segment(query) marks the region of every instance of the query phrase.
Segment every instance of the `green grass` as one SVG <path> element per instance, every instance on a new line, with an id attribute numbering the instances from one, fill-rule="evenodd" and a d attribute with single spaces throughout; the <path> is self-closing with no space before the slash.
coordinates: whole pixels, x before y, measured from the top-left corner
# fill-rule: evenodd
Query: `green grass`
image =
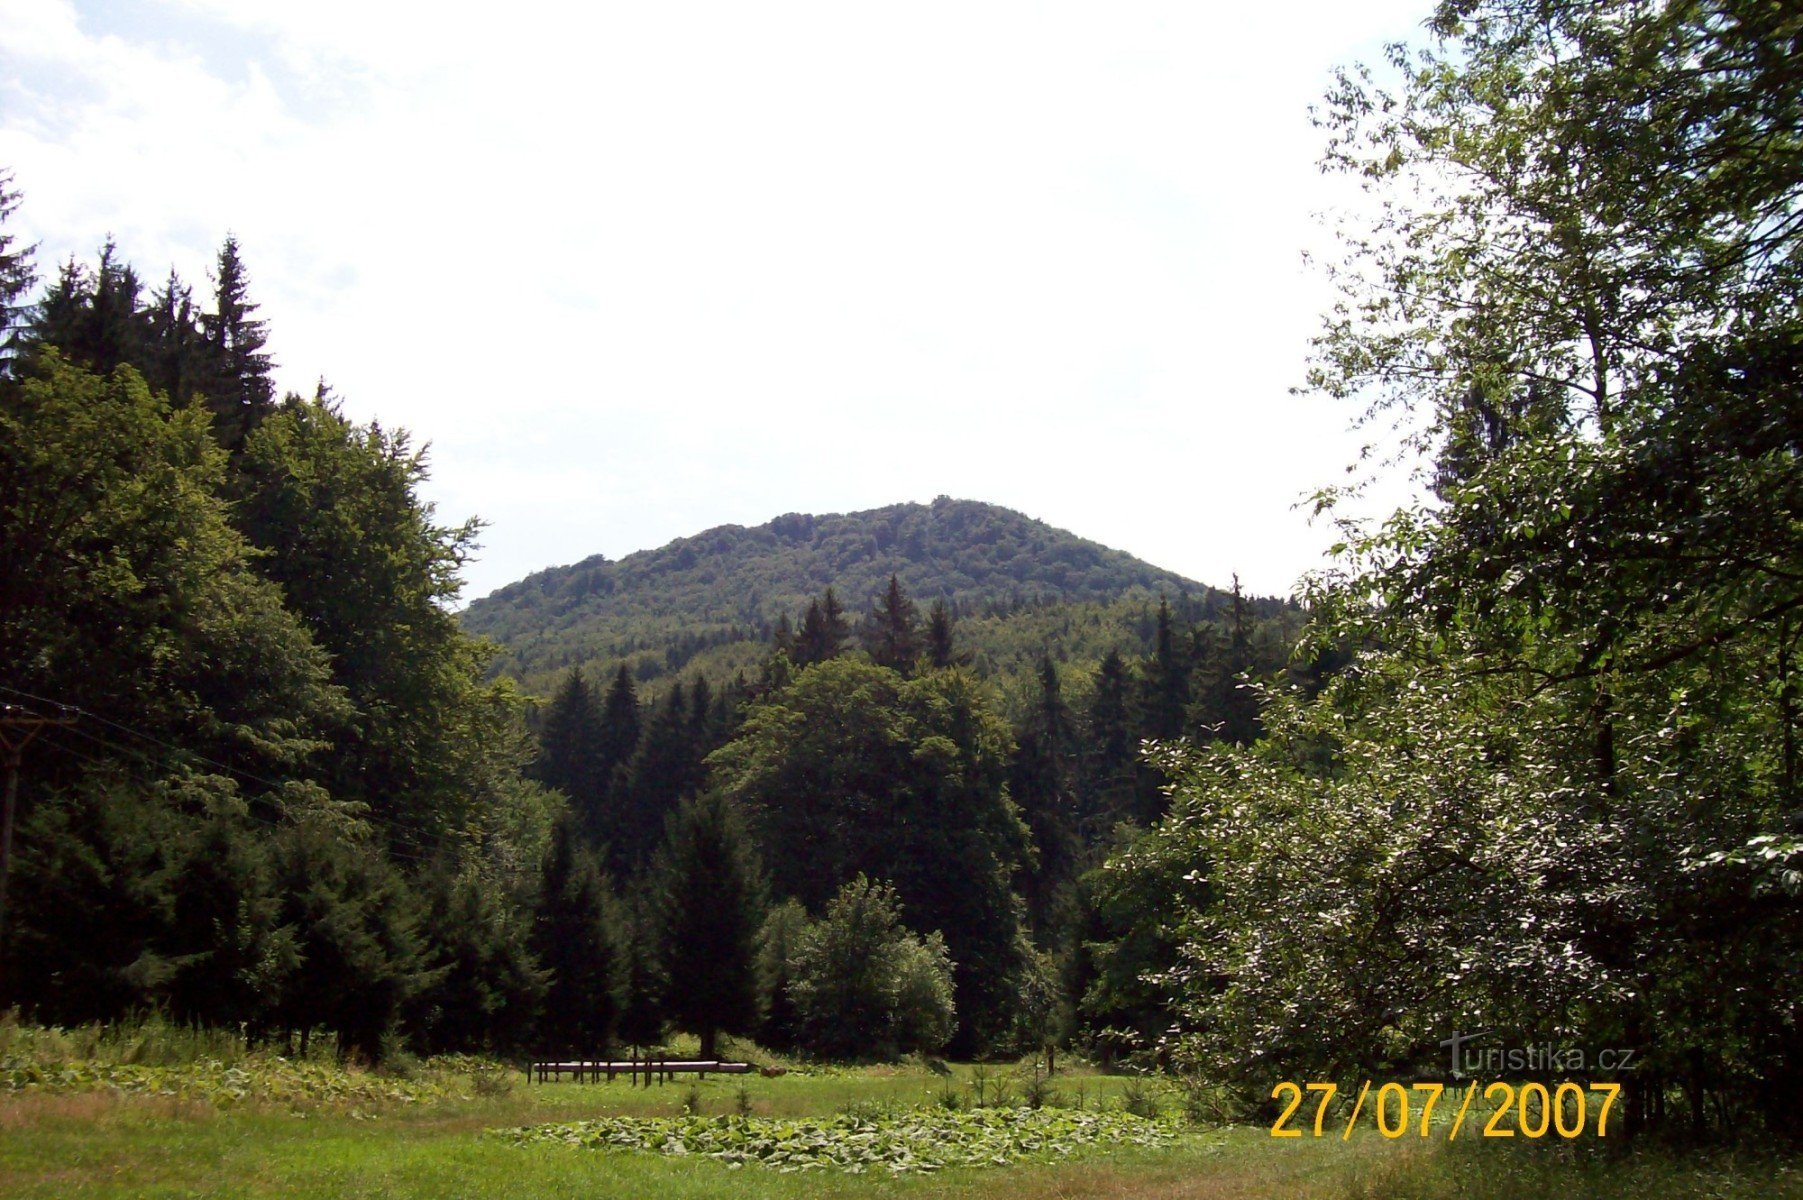
<path id="1" fill-rule="evenodd" d="M 775 1078 L 717 1077 L 635 1089 L 625 1083 L 530 1085 L 515 1071 L 503 1087 L 473 1059 L 421 1064 L 406 1081 L 309 1062 L 307 1077 L 328 1081 L 306 1093 L 280 1095 L 253 1085 L 240 1097 L 180 1086 L 186 1076 L 201 1078 L 223 1061 L 255 1078 L 285 1071 L 271 1056 L 197 1039 L 186 1059 L 180 1037 L 0 1029 L 0 1062 L 70 1070 L 57 1083 L 0 1084 L 0 1196 L 13 1197 L 548 1197 L 999 1197 L 1017 1200 L 1131 1195 L 1163 1198 L 1318 1197 L 1322 1200 L 1559 1197 L 1636 1200 L 1673 1196 L 1803 1198 L 1803 1174 L 1795 1159 L 1602 1153 L 1596 1144 L 1468 1143 L 1449 1147 L 1375 1136 L 1274 1141 L 1264 1127 L 1186 1129 L 1167 1146 L 1093 1147 L 1065 1161 L 1054 1156 L 919 1175 L 827 1171 L 787 1174 L 750 1164 L 738 1170 L 707 1158 L 556 1144 L 520 1144 L 495 1130 L 623 1116 L 673 1118 L 692 1105 L 704 1116 L 734 1114 L 744 1106 L 759 1119 L 858 1117 L 921 1124 L 920 1108 L 967 1111 L 978 1095 L 1019 1105 L 1028 1075 L 1016 1068 L 955 1066 L 948 1077 L 917 1067 L 798 1072 Z M 1120 1111 L 1136 1092 L 1147 1093 L 1174 1126 L 1183 1106 L 1178 1089 L 1093 1074 L 1058 1075 L 1047 1103 Z M 126 1066 L 164 1071 L 163 1088 L 131 1091 L 104 1083 L 108 1070 Z"/>

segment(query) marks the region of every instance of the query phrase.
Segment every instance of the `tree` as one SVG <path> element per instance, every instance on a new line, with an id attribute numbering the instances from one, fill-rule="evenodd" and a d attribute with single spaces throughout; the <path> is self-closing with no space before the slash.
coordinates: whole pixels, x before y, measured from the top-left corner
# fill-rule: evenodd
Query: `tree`
<path id="1" fill-rule="evenodd" d="M 803 930 L 790 962 L 794 977 L 788 988 L 806 1049 L 825 1058 L 845 1060 L 887 1060 L 909 1051 L 936 1052 L 950 1036 L 954 1025 L 950 962 L 943 939 L 936 932 L 922 940 L 904 926 L 895 888 L 859 874 L 836 893 L 820 920 Z"/>
<path id="2" fill-rule="evenodd" d="M 926 661 L 933 669 L 943 669 L 956 665 L 964 665 L 968 657 L 955 650 L 953 627 L 954 623 L 949 608 L 943 598 L 936 598 L 930 610 L 926 641 Z"/>
<path id="3" fill-rule="evenodd" d="M 625 663 L 621 663 L 617 669 L 602 702 L 600 751 L 596 768 L 608 789 L 614 788 L 615 772 L 627 766 L 640 741 L 642 721 L 635 683 Z"/>
<path id="4" fill-rule="evenodd" d="M 545 996 L 552 973 L 541 966 L 532 949 L 531 908 L 515 908 L 506 892 L 476 871 L 440 863 L 417 884 L 424 900 L 421 930 L 432 980 L 412 998 L 408 1024 L 413 1044 L 423 1052 L 446 1053 L 475 1050 L 499 1054 L 530 1046 L 535 1015 Z M 607 974 L 607 964 L 585 964 L 585 970 Z M 572 1047 L 583 1052 L 601 1047 L 590 1041 Z M 588 1015 L 595 1024 L 604 1025 L 605 1011 Z"/>
<path id="5" fill-rule="evenodd" d="M 128 366 L 103 377 L 74 367 L 49 347 L 35 352 L 23 378 L 9 382 L 0 415 L 0 579 L 0 676 L 12 688 L 74 706 L 254 775 L 273 776 L 300 770 L 346 714 L 345 696 L 331 682 L 325 657 L 275 587 L 258 576 L 251 548 L 231 524 L 222 491 L 224 459 L 207 434 L 205 413 L 193 407 L 171 408 Z"/>
<path id="6" fill-rule="evenodd" d="M 1055 664 L 1048 654 L 1041 659 L 1037 701 L 1023 726 L 1018 730 L 1010 774 L 1010 790 L 1032 835 L 1037 861 L 1027 875 L 1025 892 L 1031 924 L 1042 944 L 1049 944 L 1065 931 L 1069 897 L 1077 875 L 1080 850 L 1071 787 L 1071 755 L 1074 750 L 1074 729 Z"/>
<path id="7" fill-rule="evenodd" d="M 619 1011 L 620 963 L 610 932 L 606 908 L 608 888 L 595 861 L 570 819 L 557 824 L 544 865 L 542 889 L 534 922 L 532 944 L 539 962 L 550 973 L 539 1022 L 540 1037 L 547 1051 L 593 1056 L 610 1045 Z"/>
<path id="8" fill-rule="evenodd" d="M 617 862 L 623 864 L 622 870 L 640 871 L 655 850 L 668 819 L 681 799 L 694 793 L 701 782 L 700 754 L 693 722 L 694 715 L 682 684 L 678 682 L 656 707 L 613 795 L 607 833 Z"/>
<path id="9" fill-rule="evenodd" d="M 27 297 L 37 281 L 32 257 L 36 247 L 19 244 L 16 235 L 6 229 L 21 201 L 21 194 L 14 185 L 13 171 L 0 167 L 0 378 L 9 373 L 19 350 L 18 330 L 24 325 L 28 310 Z"/>
<path id="10" fill-rule="evenodd" d="M 921 652 L 916 609 L 895 575 L 891 573 L 887 590 L 870 612 L 864 632 L 864 640 L 872 661 L 906 675 L 912 673 Z"/>
<path id="11" fill-rule="evenodd" d="M 310 1033 L 322 1025 L 336 1036 L 340 1053 L 377 1063 L 417 994 L 436 983 L 445 968 L 429 964 L 420 931 L 417 898 L 378 847 L 366 840 L 348 840 L 336 822 L 305 818 L 284 829 L 276 847 L 277 888 L 283 899 L 280 922 L 294 929 L 301 966 L 282 995 L 275 1019 L 290 1032 L 300 1033 L 303 1053 Z"/>
<path id="12" fill-rule="evenodd" d="M 825 906 L 845 881 L 860 873 L 889 879 L 918 926 L 943 932 L 954 960 L 960 1025 L 954 1050 L 968 1053 L 1006 1039 L 1013 1027 L 1022 911 L 1010 881 L 1028 860 L 1031 840 L 1006 789 L 1010 734 L 969 678 L 957 670 L 927 673 L 911 681 L 875 664 L 844 658 L 803 669 L 789 684 L 749 710 L 737 736 L 708 759 L 717 785 L 745 808 L 777 886 L 817 912 Z"/>
<path id="13" fill-rule="evenodd" d="M 1111 647 L 1100 663 L 1087 714 L 1089 756 L 1086 765 L 1086 800 L 1084 823 L 1088 841 L 1096 841 L 1117 822 L 1130 817 L 1136 745 L 1128 707 L 1130 677 L 1124 660 L 1118 651 Z"/>
<path id="14" fill-rule="evenodd" d="M 201 315 L 200 324 L 205 357 L 200 387 L 214 416 L 216 432 L 222 446 L 234 451 L 274 408 L 273 362 L 265 351 L 267 332 L 265 323 L 252 317 L 259 306 L 248 299 L 248 278 L 235 236 L 228 234 L 219 252 L 214 277 L 213 309 Z"/>
<path id="15" fill-rule="evenodd" d="M 800 630 L 795 635 L 793 659 L 797 665 L 805 666 L 828 661 L 839 656 L 850 631 L 842 609 L 833 589 L 829 585 L 822 597 L 811 601 L 804 615 Z"/>
<path id="16" fill-rule="evenodd" d="M 801 1030 L 790 989 L 794 976 L 794 958 L 808 924 L 807 911 L 791 898 L 771 907 L 759 935 L 758 974 L 763 1016 L 759 1037 L 762 1045 L 781 1050 L 792 1050 L 800 1045 Z"/>
<path id="17" fill-rule="evenodd" d="M 1803 129 L 1794 22 L 1778 5 L 1488 2 L 1442 3 L 1435 50 L 1396 53 L 1400 95 L 1348 74 L 1329 101 L 1330 164 L 1356 172 L 1385 200 L 1374 229 L 1351 232 L 1339 274 L 1346 295 L 1319 339 L 1313 385 L 1405 416 L 1439 501 L 1402 510 L 1373 533 L 1351 532 L 1339 565 L 1314 583 L 1324 642 L 1385 647 L 1330 684 L 1307 710 L 1268 713 L 1265 742 L 1177 758 L 1176 808 L 1147 870 L 1208 879 L 1208 901 L 1179 907 L 1178 967 L 1167 975 L 1199 1060 L 1267 1090 L 1271 1072 L 1388 1071 L 1428 1060 L 1450 1028 L 1491 1027 L 1507 1038 L 1639 1047 L 1622 1099 L 1630 1129 L 1659 1119 L 1680 1095 L 1694 1126 L 1796 1128 L 1781 1082 L 1803 1064 L 1793 1005 L 1760 982 L 1797 974 L 1803 951 L 1790 894 L 1799 870 L 1792 663 L 1803 596 L 1803 431 L 1795 399 L 1802 374 L 1803 180 L 1792 152 Z"/>
<path id="18" fill-rule="evenodd" d="M 476 522 L 443 527 L 418 492 L 427 475 L 424 453 L 413 449 L 408 434 L 352 424 L 325 394 L 307 402 L 292 397 L 251 431 L 234 461 L 232 484 L 238 526 L 267 552 L 256 563 L 331 656 L 333 678 L 355 705 L 355 718 L 341 733 L 326 784 L 339 798 L 365 801 L 386 822 L 395 846 L 409 853 L 427 851 L 468 820 L 498 776 L 515 773 L 528 752 L 518 731 L 512 690 L 483 681 L 489 652 L 462 631 L 450 606 L 460 590 L 458 571 L 475 545 Z"/>
<path id="19" fill-rule="evenodd" d="M 671 817 L 654 868 L 653 908 L 664 987 L 663 1008 L 672 1024 L 698 1035 L 702 1060 L 718 1059 L 718 1034 L 752 1034 L 759 1020 L 758 937 L 764 918 L 764 888 L 746 830 L 729 800 L 712 791 L 685 803 Z"/>
<path id="20" fill-rule="evenodd" d="M 533 775 L 547 786 L 557 788 L 568 798 L 583 828 L 593 835 L 600 828 L 605 778 L 601 773 L 603 732 L 600 709 L 579 667 L 570 669 L 545 710 L 539 733 L 539 753 L 533 765 Z"/>

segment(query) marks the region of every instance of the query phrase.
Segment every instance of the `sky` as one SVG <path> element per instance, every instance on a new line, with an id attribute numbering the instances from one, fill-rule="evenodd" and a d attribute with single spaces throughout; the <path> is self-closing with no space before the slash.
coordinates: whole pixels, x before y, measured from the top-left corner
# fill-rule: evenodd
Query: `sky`
<path id="1" fill-rule="evenodd" d="M 447 524 L 475 515 L 486 523 L 466 599 L 547 566 L 652 547 L 711 527 L 952 496 L 1002 504 L 1200 581 L 1284 595 L 1337 536 L 1303 501 L 1316 488 L 1342 482 L 1365 439 L 1346 404 L 1293 394 L 1331 292 L 1302 254 L 1333 245 L 1319 214 L 1351 202 L 1351 192 L 1316 169 L 1323 138 L 1308 119 L 1338 65 L 1377 60 L 1386 41 L 1418 38 L 1426 0 L 1223 6 L 1198 3 L 662 3 L 389 5 L 373 0 L 0 0 L 0 159 L 25 197 L 13 224 L 46 275 L 72 255 L 91 260 L 108 233 L 147 280 L 175 271 L 207 295 L 209 269 L 227 232 L 237 236 L 285 391 L 328 381 L 350 414 L 430 443 L 428 495 Z M 1378 487 L 1372 513 L 1404 495 Z"/>

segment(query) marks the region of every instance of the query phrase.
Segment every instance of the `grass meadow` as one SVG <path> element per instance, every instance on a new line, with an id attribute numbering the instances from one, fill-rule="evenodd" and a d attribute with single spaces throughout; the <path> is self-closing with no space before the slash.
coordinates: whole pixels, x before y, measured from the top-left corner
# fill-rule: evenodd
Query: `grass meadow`
<path id="1" fill-rule="evenodd" d="M 1029 1069 L 1013 1065 L 798 1070 L 776 1077 L 720 1077 L 660 1085 L 528 1083 L 522 1073 L 468 1058 L 412 1064 L 381 1074 L 342 1068 L 318 1053 L 305 1063 L 253 1052 L 227 1039 L 165 1030 L 48 1032 L 0 1024 L 0 1196 L 11 1198 L 142 1197 L 587 1197 L 730 1198 L 853 1197 L 1316 1197 L 1352 1200 L 1470 1197 L 1797 1197 L 1803 1200 L 1803 1172 L 1795 1158 L 1716 1151 L 1626 1153 L 1592 1143 L 1388 1141 L 1366 1129 L 1351 1137 L 1278 1141 L 1262 1126 L 1220 1125 L 1186 1119 L 1182 1094 L 1165 1085 L 1078 1070 L 1062 1072 L 1037 1096 Z M 904 1174 L 823 1169 L 787 1173 L 754 1163 L 740 1167 L 694 1155 L 517 1141 L 495 1131 L 613 1117 L 789 1119 L 963 1113 L 998 1108 L 1019 1114 L 1027 1100 L 1084 1112 L 1158 1111 L 1163 1145 L 1096 1146 L 1065 1157 L 1048 1151 L 996 1165 Z"/>

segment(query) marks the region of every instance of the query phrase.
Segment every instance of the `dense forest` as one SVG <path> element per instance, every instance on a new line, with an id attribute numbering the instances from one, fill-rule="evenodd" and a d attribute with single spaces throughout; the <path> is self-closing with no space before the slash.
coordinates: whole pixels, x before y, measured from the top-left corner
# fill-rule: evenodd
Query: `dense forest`
<path id="1" fill-rule="evenodd" d="M 92 264 L 69 261 L 35 297 L 30 253 L 9 240 L 3 508 L 8 553 L 0 593 L 0 670 L 9 740 L 29 742 L 4 921 L 4 1000 L 43 1020 L 109 1019 L 140 1008 L 302 1043 L 321 1030 L 366 1059 L 400 1048 L 593 1053 L 689 1030 L 711 1051 L 725 1032 L 798 1053 L 877 1058 L 915 1049 L 985 1055 L 1077 1035 L 1115 1053 L 1143 1049 L 1172 1011 L 1135 980 L 1149 954 L 1085 883 L 1107 851 L 1164 811 L 1163 778 L 1136 755 L 1143 738 L 1250 741 L 1259 727 L 1254 680 L 1312 692 L 1336 656 L 1290 666 L 1302 614 L 1292 605 L 1207 590 L 994 506 L 952 502 L 714 532 L 624 562 L 535 576 L 486 606 L 491 626 L 592 610 L 595 596 L 624 598 L 609 659 L 557 671 L 535 701 L 452 612 L 476 524 L 440 525 L 417 494 L 427 466 L 405 433 L 348 421 L 328 391 L 279 398 L 240 246 L 227 238 L 202 301 L 177 277 L 149 291 L 110 241 Z M 669 631 L 707 641 L 706 598 L 755 595 L 765 586 L 776 606 L 739 600 L 733 637 L 750 669 L 644 671 L 629 646 Z M 932 597 L 917 604 L 899 570 L 871 583 L 886 544 Z"/>
<path id="2" fill-rule="evenodd" d="M 343 1052 L 373 1059 L 401 1048 L 593 1053 L 691 1032 L 710 1056 L 728 1034 L 808 1057 L 991 1056 L 1071 1043 L 1104 1060 L 1190 1072 L 1258 1108 L 1276 1080 L 1446 1078 L 1448 1037 L 1582 1053 L 1586 1079 L 1614 1051 L 1628 1133 L 1803 1135 L 1793 1093 L 1803 1065 L 1803 841 L 1797 656 L 1803 623 L 1803 22 L 1785 5 L 1445 2 L 1429 50 L 1395 49 L 1388 70 L 1344 73 L 1319 113 L 1329 157 L 1377 201 L 1345 219 L 1336 305 L 1315 344 L 1308 385 L 1406 431 L 1424 496 L 1379 524 L 1355 523 L 1297 606 L 1202 589 L 995 508 L 956 501 L 713 531 L 651 553 L 535 575 L 458 619 L 451 610 L 475 525 L 441 525 L 418 496 L 426 465 L 405 434 L 347 420 L 329 392 L 279 398 L 240 246 L 226 239 L 205 298 L 174 277 L 148 290 L 112 244 L 37 288 L 32 255 L 0 225 L 0 540 L 0 722 L 20 786 L 13 852 L 0 894 L 0 1001 L 44 1020 L 109 1019 L 143 1007 L 280 1041 L 332 1034 Z M 0 174 L 0 218 L 21 201 Z"/>
<path id="3" fill-rule="evenodd" d="M 723 526 L 612 562 L 598 557 L 540 572 L 473 602 L 464 613 L 465 628 L 500 645 L 493 669 L 535 692 L 548 692 L 561 672 L 576 665 L 598 672 L 624 660 L 640 683 L 660 687 L 678 673 L 701 673 L 720 680 L 758 667 L 779 620 L 793 617 L 824 587 L 833 586 L 842 601 L 862 610 L 883 594 L 892 575 L 920 605 L 942 600 L 962 623 L 972 671 L 1005 687 L 1032 676 L 1044 652 L 1064 663 L 1094 665 L 1110 650 L 1149 652 L 1159 597 L 1167 596 L 1186 622 L 1218 619 L 1226 594 L 996 505 L 941 497 L 929 505 L 905 504 L 851 514 L 787 514 L 755 528 Z M 1276 616 L 1285 604 L 1263 598 L 1250 600 L 1260 617 Z"/>

